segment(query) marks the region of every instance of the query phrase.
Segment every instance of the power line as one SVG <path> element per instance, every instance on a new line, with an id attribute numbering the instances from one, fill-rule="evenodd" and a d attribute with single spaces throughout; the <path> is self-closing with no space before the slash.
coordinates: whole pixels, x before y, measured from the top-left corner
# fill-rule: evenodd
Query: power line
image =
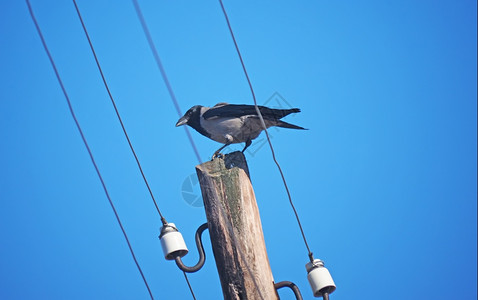
<path id="1" fill-rule="evenodd" d="M 169 80 L 162 63 L 158 52 L 154 43 L 151 35 L 138 2 L 137 0 L 132 0 L 138 17 L 140 21 L 143 31 L 147 39 L 148 43 L 165 84 L 169 93 L 170 97 L 177 112 L 179 117 L 181 117 L 182 113 L 175 95 Z M 190 133 L 187 127 L 184 126 L 185 131 L 190 142 L 193 148 L 195 154 L 200 164 L 202 163 L 199 153 Z"/>
<path id="2" fill-rule="evenodd" d="M 130 139 L 123 122 L 106 80 L 95 51 L 88 32 L 84 22 L 77 4 L 75 0 L 73 0 L 75 7 L 83 29 L 87 38 L 89 45 L 94 57 L 97 66 L 110 99 L 113 106 L 116 114 L 128 143 L 136 162 L 143 179 L 151 197 L 157 211 L 164 226 L 168 223 L 162 214 L 159 208 L 152 191 L 148 182 L 136 153 Z"/>
<path id="3" fill-rule="evenodd" d="M 191 294 L 194 300 L 196 300 L 196 298 L 192 287 L 189 280 L 187 275 L 186 272 L 183 271 L 184 277 L 186 281 L 189 288 Z"/>
<path id="4" fill-rule="evenodd" d="M 174 106 L 179 116 L 179 117 L 183 116 L 177 100 L 170 83 L 165 70 L 163 66 L 158 52 L 156 48 L 141 9 L 137 0 L 132 0 L 135 8 L 136 13 L 140 22 L 144 33 L 147 39 L 150 48 L 153 54 L 155 60 L 164 82 L 166 86 Z M 187 127 L 184 127 L 187 136 L 193 148 L 195 154 L 199 163 L 199 164 L 203 164 L 201 159 L 197 148 Z M 192 296 L 194 300 L 196 299 L 193 289 L 189 281 L 187 274 L 183 272 L 186 281 L 190 290 Z"/>
<path id="5" fill-rule="evenodd" d="M 113 211 L 119 226 L 127 243 L 129 250 L 146 287 L 151 298 L 154 299 L 153 295 L 141 268 L 137 260 L 128 237 L 117 212 L 110 196 L 107 189 L 104 181 L 86 139 L 79 123 L 74 112 L 70 99 L 67 93 L 60 76 L 42 33 L 34 14 L 29 0 L 26 0 L 30 15 L 33 21 L 42 43 L 44 49 L 47 55 L 54 70 L 56 76 L 67 102 L 69 110 L 75 123 L 84 144 L 90 157 L 92 163 L 99 178 L 104 191 L 106 196 Z"/>
<path id="6" fill-rule="evenodd" d="M 310 249 L 303 229 L 297 212 L 292 200 L 288 186 L 284 175 L 279 163 L 276 158 L 274 149 L 270 139 L 269 134 L 262 115 L 259 109 L 253 87 L 245 66 L 243 59 L 241 54 L 230 23 L 227 13 L 223 4 L 222 0 L 219 0 L 222 10 L 224 15 L 232 38 L 239 58 L 251 92 L 256 110 L 261 122 L 265 132 L 267 139 L 268 143 L 270 147 L 273 159 L 278 168 L 279 171 L 288 196 L 289 201 L 294 213 L 300 229 L 305 245 L 307 249 L 310 260 L 313 261 L 313 255 Z"/>

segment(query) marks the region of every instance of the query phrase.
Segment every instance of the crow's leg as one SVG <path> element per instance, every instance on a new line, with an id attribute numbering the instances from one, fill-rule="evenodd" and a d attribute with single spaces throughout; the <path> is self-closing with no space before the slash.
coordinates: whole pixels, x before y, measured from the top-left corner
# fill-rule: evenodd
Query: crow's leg
<path id="1" fill-rule="evenodd" d="M 243 154 L 247 148 L 252 144 L 252 140 L 250 139 L 248 139 L 245 144 L 245 146 L 243 150 L 242 151 Z"/>
<path id="2" fill-rule="evenodd" d="M 212 157 L 213 159 L 219 156 L 220 155 L 220 151 L 231 144 L 232 143 L 227 143 L 225 144 L 217 150 L 214 153 Z"/>

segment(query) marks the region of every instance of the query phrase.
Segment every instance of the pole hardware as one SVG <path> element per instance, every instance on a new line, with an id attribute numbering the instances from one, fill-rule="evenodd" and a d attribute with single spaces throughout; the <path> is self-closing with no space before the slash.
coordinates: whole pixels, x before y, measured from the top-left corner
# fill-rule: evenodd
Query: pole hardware
<path id="1" fill-rule="evenodd" d="M 177 256 L 181 257 L 187 254 L 188 250 L 181 234 L 176 227 L 174 223 L 167 223 L 161 227 L 159 238 L 161 242 L 162 249 L 166 260 L 174 260 Z"/>
<path id="2" fill-rule="evenodd" d="M 203 266 L 205 262 L 205 254 L 202 242 L 202 234 L 208 227 L 208 223 L 203 223 L 197 230 L 195 236 L 196 245 L 198 250 L 199 255 L 199 259 L 197 264 L 191 267 L 186 266 L 182 261 L 181 257 L 183 256 L 179 255 L 175 255 L 177 256 L 174 258 L 177 265 L 182 271 L 189 273 L 193 273 L 199 271 Z"/>
<path id="3" fill-rule="evenodd" d="M 329 294 L 335 291 L 336 287 L 334 282 L 327 268 L 324 267 L 324 262 L 319 259 L 314 259 L 313 262 L 308 262 L 305 267 L 308 273 L 307 277 L 313 293 L 314 297 L 323 297 L 324 299 L 328 299 Z"/>
<path id="4" fill-rule="evenodd" d="M 303 300 L 302 296 L 299 289 L 297 285 L 290 281 L 280 281 L 282 282 L 275 283 L 274 286 L 276 290 L 280 289 L 281 288 L 286 287 L 290 288 L 293 292 L 297 300 Z"/>

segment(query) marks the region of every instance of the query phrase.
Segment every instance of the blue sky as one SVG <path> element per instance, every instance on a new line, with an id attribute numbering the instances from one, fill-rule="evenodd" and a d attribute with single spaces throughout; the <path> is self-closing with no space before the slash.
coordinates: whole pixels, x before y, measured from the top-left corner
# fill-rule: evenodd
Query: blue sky
<path id="1" fill-rule="evenodd" d="M 477 72 L 477 1 L 302 1 L 224 1 L 260 104 L 300 107 L 302 112 L 286 119 L 310 130 L 271 130 L 272 140 L 314 255 L 324 260 L 338 287 L 330 299 L 416 299 L 476 299 L 477 295 Z M 147 293 L 71 117 L 64 98 L 23 1 L 1 1 L 0 14 L 0 299 L 148 299 Z M 173 127 L 178 118 L 140 26 L 131 1 L 83 1 L 78 3 L 117 105 L 163 214 L 180 228 L 191 251 L 184 259 L 189 264 L 197 262 L 193 234 L 205 220 L 204 208 L 189 204 L 183 191 L 199 196 L 198 185 L 186 185 L 198 162 L 182 129 Z M 32 1 L 32 5 L 98 165 L 156 299 L 191 299 L 182 274 L 171 261 L 164 261 L 158 237 L 161 224 L 114 113 L 71 1 Z M 182 111 L 196 104 L 208 106 L 223 102 L 252 104 L 252 99 L 218 1 L 139 1 Z M 246 155 L 261 215 L 272 272 L 276 281 L 289 280 L 297 283 L 305 299 L 312 299 L 305 272 L 307 253 L 269 149 L 261 146 L 262 134 Z M 220 299 L 222 294 L 207 233 L 205 234 L 207 262 L 203 270 L 189 276 L 198 299 Z M 220 145 L 192 132 L 203 161 L 208 159 Z M 293 299 L 292 292 L 280 290 L 281 299 Z"/>

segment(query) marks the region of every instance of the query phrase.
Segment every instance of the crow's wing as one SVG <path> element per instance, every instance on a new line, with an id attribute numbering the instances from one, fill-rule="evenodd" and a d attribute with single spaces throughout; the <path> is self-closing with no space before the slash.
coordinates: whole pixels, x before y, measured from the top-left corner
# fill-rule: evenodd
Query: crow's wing
<path id="1" fill-rule="evenodd" d="M 215 117 L 240 117 L 250 115 L 257 116 L 257 112 L 254 105 L 227 104 L 220 103 L 206 111 L 203 115 L 203 119 L 209 119 Z M 296 108 L 290 109 L 273 109 L 262 106 L 259 106 L 260 111 L 264 119 L 272 119 L 277 120 L 291 113 L 296 112 L 300 112 L 300 109 Z"/>

